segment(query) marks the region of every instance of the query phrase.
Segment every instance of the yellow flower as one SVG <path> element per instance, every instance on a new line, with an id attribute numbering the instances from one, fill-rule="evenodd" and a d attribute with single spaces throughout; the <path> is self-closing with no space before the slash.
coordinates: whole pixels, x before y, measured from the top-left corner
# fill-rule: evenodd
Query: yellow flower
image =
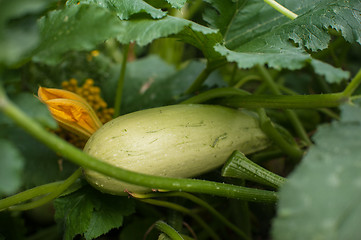
<path id="1" fill-rule="evenodd" d="M 83 98 L 76 94 L 69 91 L 58 89 L 39 87 L 38 92 L 38 96 L 41 101 L 46 104 L 49 110 L 54 118 L 59 124 L 59 125 L 83 138 L 87 139 L 98 129 L 103 125 L 92 108 Z"/>

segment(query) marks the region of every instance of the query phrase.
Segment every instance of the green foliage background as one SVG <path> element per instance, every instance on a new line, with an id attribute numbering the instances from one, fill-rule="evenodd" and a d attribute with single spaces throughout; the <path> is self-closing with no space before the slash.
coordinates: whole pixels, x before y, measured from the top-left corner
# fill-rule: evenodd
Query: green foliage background
<path id="1" fill-rule="evenodd" d="M 127 61 L 120 113 L 124 114 L 142 109 L 179 103 L 201 93 L 235 86 L 255 96 L 328 94 L 342 92 L 361 67 L 361 2 L 357 0 L 283 0 L 278 2 L 299 16 L 293 21 L 260 0 L 207 0 L 203 1 L 167 0 L 72 0 L 66 1 L 32 0 L 0 0 L 0 83 L 11 100 L 32 119 L 50 131 L 58 127 L 44 105 L 35 97 L 38 86 L 61 88 L 62 82 L 74 77 L 81 83 L 88 78 L 94 79 L 108 105 L 114 106 L 123 62 Z M 286 183 L 280 187 L 278 204 L 253 203 L 203 194 L 193 194 L 217 210 L 244 233 L 243 239 L 350 239 L 361 234 L 358 224 L 360 220 L 360 121 L 359 88 L 344 104 L 327 109 L 310 106 L 295 110 L 265 109 L 266 113 L 290 144 L 302 150 L 303 157 L 295 161 L 276 144 L 265 151 L 248 157 L 257 164 L 286 178 Z M 163 203 L 158 206 L 154 203 L 126 197 L 109 196 L 93 189 L 80 178 L 67 192 L 49 204 L 36 209 L 22 212 L 5 210 L 0 212 L 0 239 L 93 239 L 102 236 L 108 239 L 142 239 L 145 234 L 148 239 L 157 239 L 160 233 L 151 228 L 160 218 L 192 240 L 196 234 L 201 239 L 217 238 L 198 221 L 195 215 L 204 220 L 220 239 L 240 239 L 235 231 L 208 211 L 204 204 L 196 204 L 185 197 L 159 196 Z M 35 139 L 6 116 L 0 112 L 0 194 L 2 198 L 45 184 L 66 179 L 76 170 L 77 166 Z M 273 191 L 278 190 L 256 182 L 224 177 L 218 169 L 198 178 Z M 290 117 L 297 118 L 300 126 L 313 141 L 311 146 L 300 134 Z M 165 202 L 176 204 L 190 210 L 192 214 L 172 209 Z M 267 81 L 268 76 L 279 91 L 275 93 Z M 220 104 L 217 98 L 206 103 Z M 100 51 L 98 56 L 91 55 L 92 50 Z"/>

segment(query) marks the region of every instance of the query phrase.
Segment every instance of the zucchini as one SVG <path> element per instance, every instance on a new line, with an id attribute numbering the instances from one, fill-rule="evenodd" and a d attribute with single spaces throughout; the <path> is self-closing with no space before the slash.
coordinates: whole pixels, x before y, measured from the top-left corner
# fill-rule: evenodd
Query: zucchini
<path id="1" fill-rule="evenodd" d="M 91 136 L 84 148 L 85 152 L 99 159 L 115 166 L 134 171 L 151 175 L 170 177 L 184 178 L 196 176 L 221 166 L 235 149 L 247 154 L 252 153 L 268 147 L 270 142 L 259 126 L 257 119 L 249 113 L 220 106 L 194 104 L 192 105 L 174 105 L 144 110 L 124 115 L 112 120 L 104 125 Z M 150 189 L 125 183 L 88 169 L 84 169 L 85 177 L 90 184 L 104 192 L 123 196 L 124 191 L 133 192 L 146 192 Z"/>

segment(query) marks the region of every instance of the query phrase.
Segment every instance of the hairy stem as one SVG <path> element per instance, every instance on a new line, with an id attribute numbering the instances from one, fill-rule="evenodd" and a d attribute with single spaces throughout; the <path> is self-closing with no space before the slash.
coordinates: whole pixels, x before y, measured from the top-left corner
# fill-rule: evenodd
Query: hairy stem
<path id="1" fill-rule="evenodd" d="M 222 176 L 227 177 L 231 177 L 249 180 L 270 186 L 278 189 L 285 183 L 286 179 L 274 173 L 269 171 L 250 160 L 242 153 L 236 150 L 231 156 L 224 166 L 222 170 Z"/>

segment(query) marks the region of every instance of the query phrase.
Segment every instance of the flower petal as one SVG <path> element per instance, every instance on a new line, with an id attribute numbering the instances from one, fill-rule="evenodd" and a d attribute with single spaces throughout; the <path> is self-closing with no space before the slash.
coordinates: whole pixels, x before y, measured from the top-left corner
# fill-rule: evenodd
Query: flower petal
<path id="1" fill-rule="evenodd" d="M 65 90 L 60 89 L 52 88 L 39 87 L 38 92 L 38 96 L 42 102 L 53 99 L 70 99 L 80 101 L 86 104 L 88 104 L 85 99 L 78 95 L 72 92 Z"/>
<path id="2" fill-rule="evenodd" d="M 88 138 L 98 129 L 102 126 L 102 124 L 94 111 L 88 103 L 82 98 L 80 96 L 69 91 L 57 89 L 45 88 L 40 87 L 38 91 L 39 99 L 46 104 L 49 110 L 54 118 L 60 125 L 66 129 L 71 131 L 84 138 Z"/>

